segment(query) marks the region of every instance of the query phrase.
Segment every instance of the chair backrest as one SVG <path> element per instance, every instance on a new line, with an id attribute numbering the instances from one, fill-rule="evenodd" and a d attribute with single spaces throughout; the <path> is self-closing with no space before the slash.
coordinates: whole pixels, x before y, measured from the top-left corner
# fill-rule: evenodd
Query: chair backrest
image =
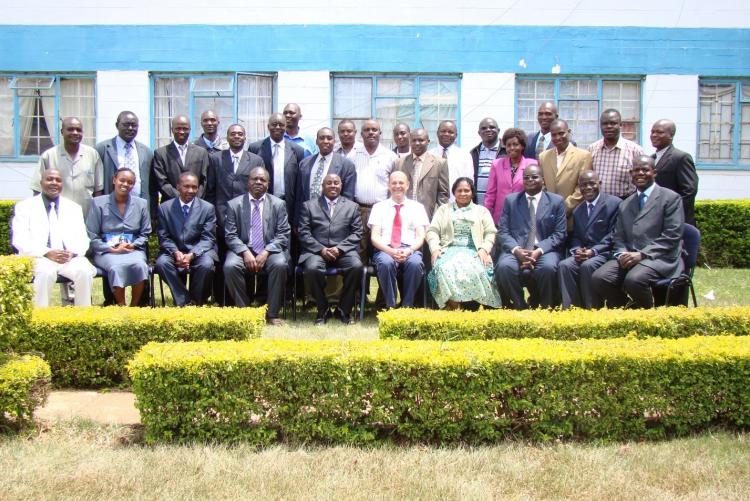
<path id="1" fill-rule="evenodd" d="M 701 237 L 700 231 L 694 226 L 684 222 L 683 229 L 683 240 L 685 252 L 684 263 L 686 268 L 685 272 L 692 275 L 692 271 L 696 266 Z"/>

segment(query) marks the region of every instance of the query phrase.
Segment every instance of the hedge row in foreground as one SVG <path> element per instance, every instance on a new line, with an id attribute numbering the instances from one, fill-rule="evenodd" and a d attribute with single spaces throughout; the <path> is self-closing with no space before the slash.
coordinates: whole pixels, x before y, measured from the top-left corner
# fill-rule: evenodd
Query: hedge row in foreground
<path id="1" fill-rule="evenodd" d="M 29 355 L 19 356 L 0 355 L 0 432 L 9 429 L 17 429 L 31 422 L 35 408 L 43 404 L 49 391 L 50 381 L 50 367 L 45 361 L 38 357 Z"/>
<path id="2" fill-rule="evenodd" d="M 694 335 L 750 335 L 750 307 L 725 307 L 690 309 L 679 307 L 671 307 L 648 310 L 572 310 L 566 311 L 534 310 L 519 311 L 511 310 L 486 310 L 475 312 L 457 312 L 411 309 L 390 310 L 378 314 L 380 338 L 451 340 L 514 338 L 531 338 L 536 337 L 565 340 L 612 338 L 630 336 L 641 338 L 652 337 L 679 338 Z"/>
<path id="3" fill-rule="evenodd" d="M 699 261 L 713 267 L 750 268 L 750 200 L 709 200 L 696 202 L 695 213 L 696 223 L 701 232 L 701 251 L 699 257 Z"/>
<path id="4" fill-rule="evenodd" d="M 210 308 L 206 307 L 166 308 L 124 308 L 114 306 L 110 307 L 72 308 L 50 308 L 34 310 L 30 327 L 27 333 L 16 337 L 12 346 L 17 352 L 42 352 L 52 368 L 53 382 L 56 386 L 95 387 L 115 386 L 126 381 L 126 363 L 140 347 L 152 341 L 243 340 L 259 337 L 265 321 L 265 308 Z"/>
<path id="5" fill-rule="evenodd" d="M 25 332 L 31 317 L 33 292 L 31 283 L 32 277 L 33 262 L 30 258 L 15 256 L 0 256 L 0 353 L 8 349 L 11 339 L 20 333 Z"/>
<path id="6" fill-rule="evenodd" d="M 230 342 L 147 344 L 128 365 L 148 442 L 244 441 L 263 446 L 279 441 L 361 444 L 387 441 L 456 442 L 481 443 L 517 436 L 537 440 L 592 438 L 608 440 L 660 438 L 669 435 L 682 435 L 714 424 L 745 428 L 750 422 L 750 344 L 746 338 L 732 336 L 696 337 L 672 340 L 658 338 L 564 341 L 533 339 L 443 343 L 432 341 L 379 341 L 361 342 L 265 340 Z"/>

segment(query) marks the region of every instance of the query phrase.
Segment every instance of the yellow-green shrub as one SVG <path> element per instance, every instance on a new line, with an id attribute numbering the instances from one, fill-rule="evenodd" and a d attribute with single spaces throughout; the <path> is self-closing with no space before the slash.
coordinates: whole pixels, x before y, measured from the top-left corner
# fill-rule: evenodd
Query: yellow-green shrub
<path id="1" fill-rule="evenodd" d="M 540 338 L 567 340 L 624 337 L 622 336 L 679 338 L 694 335 L 718 335 L 729 334 L 745 336 L 750 335 L 750 307 L 724 307 L 689 309 L 681 307 L 672 307 L 649 310 L 584 310 L 576 309 L 565 311 L 531 310 L 520 311 L 510 310 L 486 310 L 475 312 L 466 312 L 407 309 L 390 310 L 378 314 L 380 338 L 453 340 L 542 337 Z"/>
<path id="2" fill-rule="evenodd" d="M 31 283 L 32 279 L 33 262 L 30 258 L 15 256 L 0 256 L 0 353 L 6 350 L 15 336 L 26 331 L 31 316 L 33 292 Z"/>
<path id="3" fill-rule="evenodd" d="M 240 340 L 259 337 L 265 321 L 265 308 L 221 308 L 197 307 L 152 309 L 148 308 L 92 307 L 88 308 L 50 308 L 34 310 L 30 328 L 24 336 L 18 338 L 14 347 L 17 352 L 35 351 L 43 353 L 52 367 L 53 383 L 57 386 L 95 387 L 119 385 L 126 380 L 125 364 L 140 347 L 151 341 L 222 340 L 231 339 Z"/>
<path id="4" fill-rule="evenodd" d="M 712 267 L 723 267 L 746 268 L 750 267 L 750 200 L 701 200 L 696 202 L 695 213 L 696 223 L 701 232 L 701 249 L 698 261 L 707 263 Z"/>
<path id="5" fill-rule="evenodd" d="M 12 428 L 17 429 L 31 421 L 35 408 L 44 403 L 50 386 L 50 367 L 45 361 L 38 357 L 29 355 L 19 356 L 0 355 L 0 430 Z"/>
<path id="6" fill-rule="evenodd" d="M 12 253 L 10 241 L 10 222 L 12 217 L 13 209 L 15 205 L 16 201 L 0 201 L 0 254 L 6 255 Z"/>
<path id="7" fill-rule="evenodd" d="M 673 340 L 660 338 L 559 341 L 537 339 L 454 342 L 392 340 L 367 342 L 260 340 L 241 342 L 155 343 L 145 346 L 128 365 L 148 441 L 247 441 L 261 446 L 277 442 L 371 443 L 384 441 L 465 442 L 491 442 L 514 436 L 546 441 L 559 438 L 650 439 L 688 433 L 710 425 L 747 426 L 750 422 L 750 345 L 747 338 L 731 336 L 695 337 Z"/>

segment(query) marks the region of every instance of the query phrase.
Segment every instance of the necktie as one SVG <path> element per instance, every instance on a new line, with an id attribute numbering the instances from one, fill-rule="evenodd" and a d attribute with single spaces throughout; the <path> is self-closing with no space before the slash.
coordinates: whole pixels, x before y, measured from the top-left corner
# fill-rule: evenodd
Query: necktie
<path id="1" fill-rule="evenodd" d="M 232 156 L 233 170 L 235 174 L 237 171 L 238 166 L 239 162 L 239 156 L 233 154 Z"/>
<path id="2" fill-rule="evenodd" d="M 336 201 L 330 201 L 330 199 L 328 203 L 329 207 L 329 217 L 332 218 L 332 216 L 333 216 L 336 203 Z"/>
<path id="3" fill-rule="evenodd" d="M 135 173 L 136 168 L 135 163 L 135 159 L 133 153 L 133 147 L 132 143 L 125 143 L 124 167 L 134 171 Z"/>
<path id="4" fill-rule="evenodd" d="M 448 157 L 448 148 L 446 147 L 444 148 L 443 149 L 442 158 L 447 159 Z"/>
<path id="5" fill-rule="evenodd" d="M 255 255 L 256 255 L 263 251 L 264 249 L 263 229 L 260 212 L 260 201 L 253 199 L 254 206 L 251 217 L 251 247 Z"/>
<path id="6" fill-rule="evenodd" d="M 647 200 L 647 197 L 645 193 L 640 193 L 639 196 L 639 209 L 642 209 L 644 206 Z"/>
<path id="7" fill-rule="evenodd" d="M 186 157 L 187 144 L 183 145 L 178 146 L 181 161 L 182 161 L 183 166 L 184 168 Z"/>
<path id="8" fill-rule="evenodd" d="M 594 208 L 594 204 L 593 204 L 589 202 L 587 204 L 587 217 L 590 218 Z"/>
<path id="9" fill-rule="evenodd" d="M 58 222 L 58 216 L 55 202 L 50 202 L 50 209 L 48 214 L 49 234 L 49 244 L 51 249 L 55 249 L 57 250 L 64 249 L 62 238 Z"/>
<path id="10" fill-rule="evenodd" d="M 400 211 L 402 204 L 397 204 L 394 206 L 395 210 L 395 215 L 393 221 L 391 239 L 390 243 L 390 247 L 395 248 L 401 248 L 401 240 L 402 224 L 401 220 Z"/>
<path id="11" fill-rule="evenodd" d="M 325 166 L 325 160 L 323 156 L 321 156 L 312 182 L 311 191 L 311 199 L 315 199 L 319 197 L 321 193 L 322 188 L 321 186 L 324 168 Z"/>
<path id="12" fill-rule="evenodd" d="M 544 145 L 545 141 L 544 136 L 545 135 L 540 132 L 538 138 L 538 139 L 535 150 L 537 158 L 539 157 L 544 150 Z"/>
<path id="13" fill-rule="evenodd" d="M 182 210 L 184 219 L 187 220 L 190 210 L 189 206 L 187 204 L 183 204 L 185 205 L 182 205 Z"/>
<path id="14" fill-rule="evenodd" d="M 417 187 L 420 177 L 422 165 L 422 159 L 417 156 L 414 160 L 414 174 L 412 190 L 412 198 L 416 200 L 417 198 Z"/>
<path id="15" fill-rule="evenodd" d="M 531 250 L 534 248 L 536 239 L 536 230 L 537 228 L 536 213 L 534 201 L 534 197 L 530 196 L 528 197 L 529 203 L 530 228 L 526 245 L 526 249 Z"/>

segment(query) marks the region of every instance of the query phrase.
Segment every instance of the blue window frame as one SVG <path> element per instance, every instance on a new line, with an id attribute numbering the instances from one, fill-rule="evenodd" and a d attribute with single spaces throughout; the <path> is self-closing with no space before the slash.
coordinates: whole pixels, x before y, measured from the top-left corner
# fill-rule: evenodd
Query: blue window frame
<path id="1" fill-rule="evenodd" d="M 701 168 L 728 169 L 750 169 L 750 79 L 738 80 L 714 79 L 701 79 L 699 83 L 699 103 L 697 160 Z"/>

